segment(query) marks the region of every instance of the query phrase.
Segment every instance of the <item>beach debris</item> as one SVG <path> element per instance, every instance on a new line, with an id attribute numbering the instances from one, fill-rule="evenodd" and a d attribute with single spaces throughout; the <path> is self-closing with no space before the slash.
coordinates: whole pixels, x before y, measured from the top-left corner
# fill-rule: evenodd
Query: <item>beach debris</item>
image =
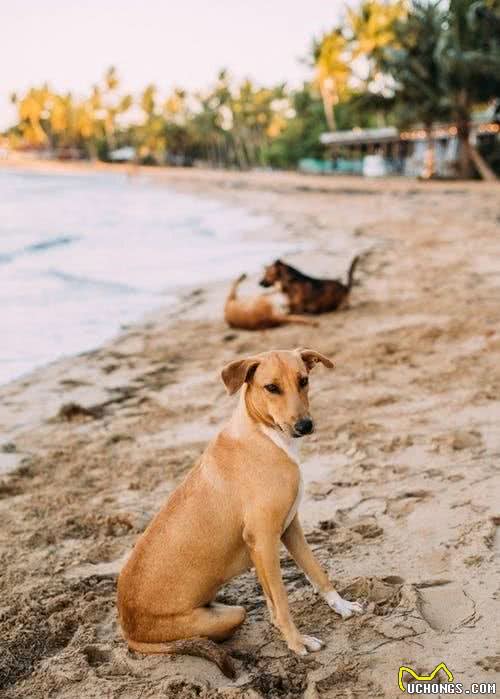
<path id="1" fill-rule="evenodd" d="M 6 442 L 0 447 L 0 451 L 7 454 L 15 453 L 17 449 L 16 444 L 12 442 Z"/>
<path id="2" fill-rule="evenodd" d="M 95 419 L 102 417 L 103 411 L 103 406 L 85 407 L 75 402 L 70 402 L 62 405 L 57 414 L 57 419 L 64 421 L 72 421 L 79 418 L 88 417 Z"/>

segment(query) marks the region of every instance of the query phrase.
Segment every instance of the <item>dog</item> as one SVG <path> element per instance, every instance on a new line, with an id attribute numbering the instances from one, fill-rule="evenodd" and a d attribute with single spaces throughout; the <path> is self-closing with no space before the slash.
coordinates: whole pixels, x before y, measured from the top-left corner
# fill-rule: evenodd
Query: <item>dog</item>
<path id="1" fill-rule="evenodd" d="M 201 656 L 215 662 L 227 676 L 234 676 L 233 660 L 214 642 L 228 639 L 245 620 L 245 608 L 217 603 L 213 600 L 219 588 L 234 577 L 254 567 L 262 587 L 272 623 L 279 629 L 290 650 L 301 656 L 324 647 L 323 641 L 299 631 L 292 620 L 280 567 L 280 543 L 284 544 L 313 587 L 333 610 L 345 618 L 363 611 L 361 603 L 344 600 L 335 589 L 307 543 L 297 513 L 303 487 L 297 452 L 297 440 L 315 430 L 308 399 L 309 373 L 318 362 L 330 369 L 334 366 L 327 357 L 311 349 L 269 351 L 233 361 L 223 368 L 221 376 L 229 395 L 240 391 L 238 404 L 228 423 L 208 446 L 195 466 L 172 494 L 137 542 L 118 579 L 117 601 L 120 624 L 129 648 L 140 653 L 180 653 Z"/>
<path id="2" fill-rule="evenodd" d="M 225 322 L 232 328 L 251 330 L 258 330 L 270 328 L 292 323 L 297 323 L 316 326 L 316 322 L 299 315 L 292 315 L 280 312 L 269 298 L 263 295 L 241 299 L 237 297 L 237 288 L 246 278 L 246 274 L 242 274 L 232 285 L 226 300 L 224 311 Z"/>
<path id="3" fill-rule="evenodd" d="M 290 310 L 293 313 L 318 314 L 336 310 L 345 305 L 353 284 L 353 275 L 360 256 L 356 256 L 351 263 L 348 273 L 347 284 L 344 284 L 338 280 L 330 279 L 320 279 L 308 276 L 291 266 L 278 259 L 272 264 L 266 267 L 264 275 L 260 282 L 263 287 L 279 286 L 280 290 L 288 297 Z"/>

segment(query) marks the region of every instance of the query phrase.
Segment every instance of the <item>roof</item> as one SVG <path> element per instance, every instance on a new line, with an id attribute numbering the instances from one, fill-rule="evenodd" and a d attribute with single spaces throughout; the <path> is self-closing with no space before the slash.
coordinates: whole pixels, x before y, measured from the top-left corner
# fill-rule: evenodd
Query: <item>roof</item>
<path id="1" fill-rule="evenodd" d="M 345 130 L 322 133 L 319 141 L 324 145 L 352 145 L 376 143 L 378 144 L 399 141 L 410 141 L 425 140 L 428 136 L 423 126 L 416 126 L 411 129 L 400 131 L 395 127 L 371 128 L 363 129 L 358 127 L 351 130 Z M 472 131 L 479 134 L 496 134 L 500 132 L 500 127 L 495 110 L 495 104 L 487 109 L 472 115 L 471 126 Z M 450 123 L 435 123 L 432 128 L 432 135 L 434 139 L 440 139 L 453 137 L 457 135 L 457 129 L 455 125 Z"/>
<path id="2" fill-rule="evenodd" d="M 399 131 L 394 127 L 386 127 L 382 128 L 377 128 L 365 129 L 357 128 L 350 130 L 323 133 L 320 137 L 321 143 L 325 145 L 334 144 L 354 144 L 362 142 L 365 143 L 369 142 L 378 143 L 386 141 L 392 141 L 399 138 Z"/>

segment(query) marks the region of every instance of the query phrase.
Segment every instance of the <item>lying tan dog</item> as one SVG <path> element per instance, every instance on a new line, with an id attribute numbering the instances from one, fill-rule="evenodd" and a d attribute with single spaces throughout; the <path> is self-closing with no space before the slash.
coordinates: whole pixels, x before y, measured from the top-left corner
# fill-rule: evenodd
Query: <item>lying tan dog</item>
<path id="1" fill-rule="evenodd" d="M 226 322 L 231 327 L 240 329 L 257 330 L 275 327 L 291 323 L 298 323 L 315 326 L 316 322 L 303 316 L 286 314 L 279 311 L 268 297 L 263 295 L 241 299 L 237 297 L 237 288 L 246 277 L 243 273 L 233 284 L 226 300 L 224 312 Z"/>
<path id="2" fill-rule="evenodd" d="M 302 492 L 302 484 L 295 439 L 311 433 L 314 427 L 309 411 L 308 394 L 308 374 L 318 361 L 328 368 L 334 367 L 329 359 L 314 350 L 298 349 L 293 351 L 273 351 L 234 361 L 223 369 L 222 378 L 230 395 L 242 389 L 237 407 L 229 422 L 208 446 L 199 461 L 171 496 L 138 541 L 118 580 L 118 607 L 121 626 L 130 649 L 144 653 L 184 653 L 203 656 L 217 663 L 228 676 L 234 675 L 230 659 L 213 641 L 227 639 L 245 620 L 245 608 L 214 603 L 216 592 L 224 583 L 254 566 L 263 589 L 272 622 L 281 632 L 289 648 L 301 656 L 324 646 L 320 639 L 300 633 L 292 620 L 280 568 L 280 545 L 282 541 L 298 565 L 332 609 L 345 618 L 363 611 L 361 604 L 342 599 L 315 558 L 305 539 L 297 512 Z"/>

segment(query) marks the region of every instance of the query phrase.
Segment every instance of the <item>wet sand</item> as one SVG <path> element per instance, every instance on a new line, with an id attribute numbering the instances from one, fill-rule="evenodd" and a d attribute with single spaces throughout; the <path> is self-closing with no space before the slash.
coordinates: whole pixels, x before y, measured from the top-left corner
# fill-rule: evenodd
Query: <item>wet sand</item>
<path id="1" fill-rule="evenodd" d="M 151 173 L 155 180 L 271 215 L 275 224 L 268 234 L 298 245 L 307 240 L 311 249 L 288 258 L 312 274 L 346 269 L 354 251 L 364 251 L 349 309 L 321 317 L 318 329 L 293 326 L 256 333 L 229 330 L 221 319 L 225 285 L 190 290 L 176 308 L 167 308 L 93 352 L 59 361 L 0 389 L 0 609 L 0 686 L 6 698 L 149 697 L 303 697 L 398 697 L 398 668 L 404 664 L 425 675 L 443 660 L 460 683 L 499 681 L 500 655 L 498 631 L 500 398 L 500 188 L 478 183 L 430 183 L 303 177 L 293 174 L 237 174 L 171 170 Z M 312 407 L 318 430 L 301 445 L 305 495 L 300 509 L 310 543 L 346 597 L 367 599 L 367 614 L 342 622 L 313 591 L 284 551 L 282 564 L 293 615 L 300 629 L 326 640 L 326 649 L 303 659 L 293 656 L 268 621 L 265 602 L 252 571 L 221 590 L 220 600 L 246 606 L 247 622 L 225 645 L 235 658 L 240 676 L 232 683 L 207 661 L 189 657 L 144 657 L 128 653 L 116 624 L 115 577 L 135 540 L 235 406 L 219 379 L 220 368 L 233 358 L 275 347 L 314 347 L 335 359 L 336 372 L 317 369 L 311 380 Z"/>

